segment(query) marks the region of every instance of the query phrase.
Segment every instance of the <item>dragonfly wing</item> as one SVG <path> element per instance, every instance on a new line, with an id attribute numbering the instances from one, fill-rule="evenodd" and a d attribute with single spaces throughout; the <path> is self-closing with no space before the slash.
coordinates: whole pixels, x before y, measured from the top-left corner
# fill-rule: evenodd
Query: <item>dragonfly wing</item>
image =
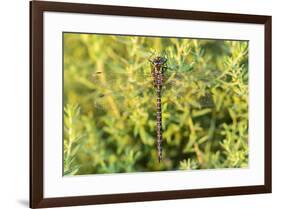
<path id="1" fill-rule="evenodd" d="M 127 83 L 140 83 L 147 82 L 151 81 L 151 75 L 150 73 L 134 72 L 109 72 L 111 73 L 96 72 L 90 76 L 90 80 L 94 83 L 101 84 L 109 83 L 121 81 Z"/>
<path id="2" fill-rule="evenodd" d="M 212 96 L 209 90 L 213 85 L 214 87 L 216 83 L 215 81 L 217 74 L 213 74 L 205 75 L 201 73 L 189 72 L 173 72 L 168 74 L 166 78 L 165 83 L 163 87 L 163 95 L 167 97 L 166 99 L 170 102 L 175 103 L 184 103 L 189 104 L 189 101 L 194 100 L 193 104 L 201 108 L 209 107 L 213 107 L 213 103 Z"/>
<path id="3" fill-rule="evenodd" d="M 141 103 L 140 99 L 144 99 L 148 95 L 155 96 L 155 90 L 153 85 L 152 78 L 150 72 L 135 71 L 133 72 L 124 71 L 120 72 L 113 72 L 107 73 L 101 72 L 97 72 L 91 76 L 91 81 L 93 84 L 93 91 L 92 98 L 94 102 L 96 108 L 104 109 L 108 109 L 108 103 L 112 103 L 115 101 L 116 105 L 120 105 L 120 109 L 125 109 L 129 106 L 124 102 L 127 100 L 137 100 Z M 173 98 L 181 98 L 187 94 L 197 94 L 200 90 L 196 85 L 201 82 L 207 88 L 213 85 L 215 78 L 217 75 L 214 73 L 210 75 L 207 75 L 201 72 L 184 72 L 174 71 L 168 73 L 164 75 L 164 83 L 162 87 L 164 95 L 173 95 Z M 207 98 L 203 98 L 201 102 L 202 103 L 210 105 L 210 96 Z"/>
<path id="4" fill-rule="evenodd" d="M 134 100 L 138 101 L 142 98 L 152 93 L 152 88 L 153 86 L 151 81 L 148 76 L 140 73 L 135 73 L 130 75 L 123 73 L 116 73 L 104 74 L 100 72 L 95 74 L 91 78 L 94 88 L 92 89 L 94 92 L 92 95 L 92 100 L 94 101 L 94 105 L 96 109 L 101 109 L 108 110 L 108 108 L 113 108 L 109 106 L 114 106 L 119 109 L 123 111 L 131 107 L 128 106 L 134 102 L 127 102 L 130 101 L 134 101 Z"/>

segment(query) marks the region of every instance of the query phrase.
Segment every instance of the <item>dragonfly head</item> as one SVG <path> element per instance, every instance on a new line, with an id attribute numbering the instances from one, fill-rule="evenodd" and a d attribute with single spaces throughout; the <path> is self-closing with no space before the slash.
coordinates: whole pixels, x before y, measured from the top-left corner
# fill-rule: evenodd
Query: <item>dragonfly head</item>
<path id="1" fill-rule="evenodd" d="M 157 56 L 151 59 L 149 59 L 150 63 L 155 67 L 158 69 L 162 67 L 166 64 L 167 60 L 168 59 L 162 56 Z"/>

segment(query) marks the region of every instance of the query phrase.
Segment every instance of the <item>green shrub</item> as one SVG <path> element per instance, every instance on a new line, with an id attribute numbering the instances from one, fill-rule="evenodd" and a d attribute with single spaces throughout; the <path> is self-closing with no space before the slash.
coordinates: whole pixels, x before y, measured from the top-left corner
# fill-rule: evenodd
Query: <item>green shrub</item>
<path id="1" fill-rule="evenodd" d="M 222 168 L 240 168 L 248 166 L 248 41 L 160 38 L 119 36 L 64 33 L 64 101 L 65 105 L 64 120 L 64 175 L 71 175 L 124 172 Z M 155 91 L 151 82 L 149 58 L 153 53 L 163 53 L 167 56 L 169 69 L 167 70 L 162 100 L 163 128 L 163 161 L 158 163 L 156 144 L 156 102 Z M 98 80 L 94 77 L 97 72 L 102 72 Z M 175 81 L 169 84 L 171 80 Z"/>

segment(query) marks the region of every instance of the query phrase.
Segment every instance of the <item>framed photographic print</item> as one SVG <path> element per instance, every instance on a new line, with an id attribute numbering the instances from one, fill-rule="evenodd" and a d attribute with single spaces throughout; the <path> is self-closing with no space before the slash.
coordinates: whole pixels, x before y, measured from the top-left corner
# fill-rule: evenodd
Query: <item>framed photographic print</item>
<path id="1" fill-rule="evenodd" d="M 31 1 L 30 6 L 30 69 L 30 103 L 30 207 L 34 208 L 160 200 L 246 194 L 271 193 L 271 16 L 266 16 L 128 7 L 67 3 Z"/>

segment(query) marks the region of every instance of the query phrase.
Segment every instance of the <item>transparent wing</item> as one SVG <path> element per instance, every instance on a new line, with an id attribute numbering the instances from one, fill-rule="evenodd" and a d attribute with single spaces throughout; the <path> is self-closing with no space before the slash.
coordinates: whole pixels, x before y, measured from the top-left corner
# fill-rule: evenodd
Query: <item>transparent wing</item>
<path id="1" fill-rule="evenodd" d="M 99 72 L 93 73 L 90 77 L 92 84 L 92 92 L 89 96 L 92 98 L 94 107 L 98 109 L 109 109 L 107 108 L 123 110 L 128 109 L 129 101 L 135 100 L 137 102 L 130 102 L 136 106 L 144 104 L 146 102 L 150 103 L 154 102 L 155 94 L 155 90 L 153 85 L 151 73 L 142 71 L 136 72 L 122 71 L 124 72 Z M 164 81 L 162 89 L 163 102 L 173 103 L 182 102 L 190 103 L 192 97 L 196 96 L 197 100 L 197 106 L 212 106 L 211 95 L 205 90 L 216 84 L 215 80 L 219 73 L 215 71 L 195 71 L 183 72 L 175 70 L 167 70 L 164 75 Z M 201 96 L 197 94 L 202 94 Z"/>
<path id="2" fill-rule="evenodd" d="M 139 73 L 133 72 L 96 72 L 90 76 L 90 80 L 92 83 L 92 98 L 95 109 L 103 109 L 112 110 L 117 109 L 121 112 L 127 111 L 131 108 L 135 108 L 143 103 L 147 98 L 151 98 L 153 95 L 153 87 L 150 73 L 138 72 Z"/>
<path id="3" fill-rule="evenodd" d="M 172 70 L 167 70 L 166 75 L 166 82 L 163 87 L 165 93 L 163 95 L 163 103 L 167 102 L 172 103 L 180 107 L 184 107 L 186 105 L 191 105 L 199 108 L 208 107 L 213 107 L 213 103 L 211 94 L 209 90 L 217 84 L 216 80 L 220 73 L 220 72 L 216 70 L 203 70 L 197 69 L 193 71 L 181 71 L 170 69 Z"/>
<path id="4" fill-rule="evenodd" d="M 145 85 L 151 82 L 151 74 L 146 72 L 129 72 L 123 71 L 125 72 L 99 72 L 93 73 L 90 77 L 91 82 L 102 87 L 109 87 L 117 84 L 126 85 Z"/>

